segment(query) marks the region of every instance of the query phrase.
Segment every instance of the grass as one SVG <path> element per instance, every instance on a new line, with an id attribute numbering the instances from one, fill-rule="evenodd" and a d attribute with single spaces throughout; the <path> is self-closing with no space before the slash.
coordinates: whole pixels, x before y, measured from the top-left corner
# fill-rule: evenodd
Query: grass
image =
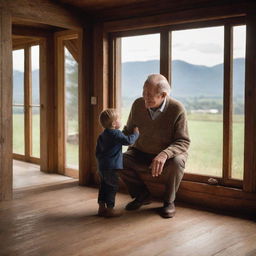
<path id="1" fill-rule="evenodd" d="M 24 155 L 24 115 L 22 114 L 14 114 L 13 117 L 13 152 L 16 153 Z M 40 158 L 40 125 L 39 114 L 33 114 L 32 119 L 32 156 Z M 78 144 L 76 145 L 68 143 L 66 145 L 66 163 L 67 167 L 72 167 L 70 168 L 78 169 Z M 69 121 L 68 126 L 68 133 L 73 133 L 77 132 L 77 122 L 73 121 Z"/>

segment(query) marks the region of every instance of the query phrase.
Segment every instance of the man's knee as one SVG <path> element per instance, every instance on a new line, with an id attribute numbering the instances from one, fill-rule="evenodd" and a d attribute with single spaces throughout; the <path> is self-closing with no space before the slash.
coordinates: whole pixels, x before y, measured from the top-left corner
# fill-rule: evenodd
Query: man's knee
<path id="1" fill-rule="evenodd" d="M 182 172 L 184 171 L 187 158 L 187 157 L 188 156 L 180 154 L 182 155 L 175 156 L 175 157 L 168 160 L 167 165 L 166 167 L 167 171 L 173 172 L 177 172 L 181 171 Z"/>
<path id="2" fill-rule="evenodd" d="M 188 157 L 183 155 L 179 155 L 171 159 L 169 159 L 164 171 L 164 182 L 167 186 L 169 189 L 170 185 L 173 189 L 174 187 L 176 192 L 178 188 L 181 180 L 182 180 L 184 173 L 185 166 L 187 158 Z"/>

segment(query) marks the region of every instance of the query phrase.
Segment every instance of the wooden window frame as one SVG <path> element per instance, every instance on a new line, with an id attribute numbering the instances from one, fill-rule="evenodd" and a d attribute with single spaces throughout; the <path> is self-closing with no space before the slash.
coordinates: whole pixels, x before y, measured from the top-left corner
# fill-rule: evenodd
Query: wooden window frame
<path id="1" fill-rule="evenodd" d="M 170 82 L 171 78 L 171 31 L 195 28 L 199 28 L 219 26 L 224 26 L 224 57 L 223 100 L 223 132 L 222 177 L 213 177 L 218 181 L 218 185 L 236 188 L 242 188 L 244 185 L 242 180 L 231 178 L 232 156 L 232 122 L 233 108 L 232 103 L 233 93 L 232 75 L 233 57 L 233 41 L 232 26 L 246 25 L 246 21 L 245 17 L 235 17 L 233 18 L 219 19 L 215 20 L 178 24 L 142 29 L 136 29 L 121 31 L 109 32 L 110 57 L 109 60 L 110 73 L 109 84 L 109 97 L 110 107 L 115 107 L 120 109 L 121 101 L 120 91 L 121 85 L 120 69 L 121 61 L 121 37 L 151 34 L 156 33 L 160 33 L 160 73 L 166 76 Z M 202 175 L 189 173 L 185 173 L 183 180 L 204 183 L 208 183 L 208 179 L 214 176 L 206 175 Z M 244 167 L 244 178 L 246 175 L 246 170 Z"/>
<path id="2" fill-rule="evenodd" d="M 24 49 L 24 140 L 24 155 L 16 153 L 13 153 L 13 159 L 29 162 L 37 164 L 40 164 L 40 158 L 32 156 L 32 132 L 31 134 L 32 128 L 32 109 L 33 105 L 31 101 L 32 99 L 31 91 L 32 87 L 32 82 L 31 55 L 31 47 L 38 45 L 40 50 L 42 42 L 40 39 L 35 38 L 31 38 L 25 43 L 16 44 L 13 46 L 13 50 L 19 50 Z M 40 64 L 40 59 L 39 62 Z"/>
<path id="3" fill-rule="evenodd" d="M 65 123 L 65 76 L 64 78 L 65 72 L 65 59 L 64 46 L 65 48 L 64 42 L 65 40 L 78 39 L 79 41 L 79 32 L 69 30 L 65 31 L 57 32 L 55 34 L 56 55 L 57 87 L 58 92 L 57 97 L 57 109 L 58 131 L 58 173 L 71 177 L 75 178 L 79 178 L 80 162 L 79 158 L 79 165 L 78 169 L 66 167 L 66 155 L 65 136 L 66 136 Z M 79 116 L 78 121 L 80 124 L 80 113 Z M 78 59 L 78 65 L 80 65 L 79 57 Z M 80 151 L 80 146 L 78 150 Z M 80 159 L 80 152 L 79 156 Z M 79 108 L 78 111 L 79 113 Z"/>

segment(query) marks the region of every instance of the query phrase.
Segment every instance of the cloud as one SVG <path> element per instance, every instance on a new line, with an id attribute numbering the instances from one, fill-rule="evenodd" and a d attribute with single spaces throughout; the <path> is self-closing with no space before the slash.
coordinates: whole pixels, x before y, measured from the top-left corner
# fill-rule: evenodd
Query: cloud
<path id="1" fill-rule="evenodd" d="M 188 51 L 195 50 L 202 53 L 207 54 L 219 54 L 223 52 L 223 46 L 219 45 L 220 44 L 210 43 L 197 43 L 193 42 L 188 44 L 178 43 L 177 43 L 172 46 L 178 50 L 183 51 Z"/>

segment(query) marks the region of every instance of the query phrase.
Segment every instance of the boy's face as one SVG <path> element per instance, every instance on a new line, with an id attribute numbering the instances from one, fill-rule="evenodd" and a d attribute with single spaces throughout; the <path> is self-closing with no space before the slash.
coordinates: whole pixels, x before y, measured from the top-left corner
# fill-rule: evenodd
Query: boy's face
<path id="1" fill-rule="evenodd" d="M 121 125 L 121 122 L 118 115 L 117 118 L 115 121 L 113 121 L 112 125 L 114 129 L 120 129 Z"/>

